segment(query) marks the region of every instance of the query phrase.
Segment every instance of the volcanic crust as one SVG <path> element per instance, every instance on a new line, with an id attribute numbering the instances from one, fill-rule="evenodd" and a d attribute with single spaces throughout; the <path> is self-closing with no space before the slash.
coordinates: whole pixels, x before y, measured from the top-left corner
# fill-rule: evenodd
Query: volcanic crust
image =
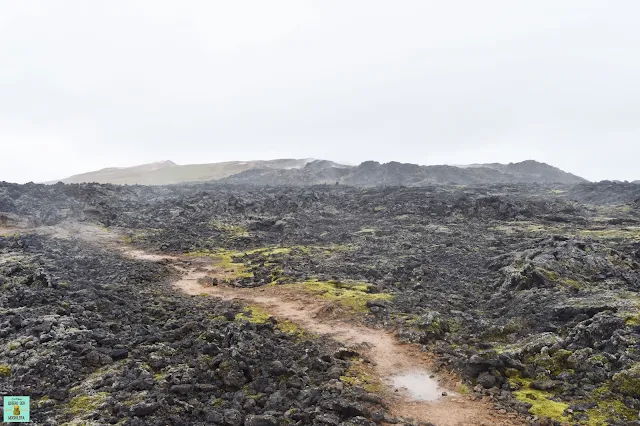
<path id="1" fill-rule="evenodd" d="M 97 424 L 359 425 L 430 422 L 434 424 L 637 424 L 640 401 L 640 314 L 640 185 L 605 182 L 596 184 L 399 187 L 362 189 L 330 186 L 257 188 L 217 184 L 148 187 L 88 184 L 22 185 L 0 183 L 0 394 L 31 396 L 34 424 Z M 413 353 L 416 364 L 433 372 L 447 394 L 439 403 L 472 407 L 475 419 L 449 416 L 412 401 L 383 380 L 395 373 L 379 356 L 382 336 L 388 336 L 400 358 Z M 348 339 L 352 330 L 373 334 L 371 341 Z"/>

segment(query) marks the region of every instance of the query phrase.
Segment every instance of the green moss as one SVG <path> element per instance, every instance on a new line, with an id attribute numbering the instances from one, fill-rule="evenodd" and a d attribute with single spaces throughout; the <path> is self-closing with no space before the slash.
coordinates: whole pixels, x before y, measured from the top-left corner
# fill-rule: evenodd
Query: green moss
<path id="1" fill-rule="evenodd" d="M 599 229 L 581 230 L 580 233 L 582 236 L 591 237 L 602 239 L 615 239 L 624 240 L 628 239 L 635 240 L 640 240 L 640 227 L 632 226 L 628 227 L 609 229 Z"/>
<path id="2" fill-rule="evenodd" d="M 589 356 L 588 360 L 590 363 L 595 364 L 600 364 L 605 365 L 609 363 L 608 359 L 605 357 L 601 355 L 594 355 L 590 357 Z"/>
<path id="3" fill-rule="evenodd" d="M 637 313 L 633 314 L 627 314 L 625 317 L 625 324 L 631 326 L 636 326 L 640 325 L 640 313 Z"/>
<path id="4" fill-rule="evenodd" d="M 569 418 L 564 415 L 564 411 L 570 406 L 567 403 L 554 401 L 555 400 L 550 399 L 553 395 L 549 392 L 532 389 L 527 386 L 527 389 L 522 389 L 514 392 L 513 395 L 520 401 L 528 403 L 532 405 L 528 412 L 534 415 L 555 420 L 562 422 L 566 422 Z"/>
<path id="5" fill-rule="evenodd" d="M 275 246 L 277 247 L 267 247 L 259 248 L 243 252 L 243 254 L 261 254 L 262 256 L 269 257 L 276 255 L 283 254 L 288 254 L 292 251 L 292 247 L 281 247 Z"/>
<path id="6" fill-rule="evenodd" d="M 539 268 L 539 270 L 551 280 L 553 281 L 557 281 L 559 280 L 559 276 L 557 272 Z"/>
<path id="7" fill-rule="evenodd" d="M 613 389 L 625 395 L 637 397 L 640 393 L 640 363 L 637 363 L 630 368 L 614 375 L 612 381 L 612 389 Z"/>
<path id="8" fill-rule="evenodd" d="M 263 265 L 269 269 L 270 283 L 279 283 L 286 279 L 282 264 L 283 256 L 301 257 L 314 256 L 329 256 L 339 252 L 351 250 L 351 246 L 341 245 L 332 245 L 330 246 L 291 246 L 287 247 L 275 246 L 261 247 L 243 251 L 236 251 L 223 249 L 211 250 L 205 249 L 186 253 L 186 256 L 211 257 L 213 269 L 212 275 L 224 281 L 246 278 L 253 278 L 254 274 L 250 269 L 252 265 Z"/>
<path id="9" fill-rule="evenodd" d="M 456 318 L 457 319 L 449 319 L 448 322 L 448 326 L 449 330 L 451 333 L 455 333 L 459 332 L 462 326 L 462 322 L 461 320 Z M 450 346 L 455 347 L 453 344 Z"/>
<path id="10" fill-rule="evenodd" d="M 363 388 L 365 391 L 373 393 L 379 393 L 382 391 L 383 387 L 382 383 L 372 374 L 368 370 L 360 361 L 351 361 L 348 368 L 340 379 L 344 383 L 350 386 L 357 386 Z"/>
<path id="11" fill-rule="evenodd" d="M 457 386 L 456 391 L 462 395 L 467 395 L 471 393 L 471 390 L 467 384 L 462 383 Z"/>
<path id="12" fill-rule="evenodd" d="M 58 286 L 62 288 L 68 288 L 70 287 L 70 283 L 66 281 L 63 281 L 58 283 Z"/>
<path id="13" fill-rule="evenodd" d="M 532 362 L 550 371 L 552 375 L 557 375 L 564 371 L 571 369 L 572 365 L 571 366 L 567 359 L 571 356 L 572 352 L 568 350 L 560 349 L 551 354 L 539 354 L 533 358 Z"/>
<path id="14" fill-rule="evenodd" d="M 258 306 L 254 305 L 250 305 L 245 308 L 244 312 L 238 313 L 235 317 L 236 320 L 242 320 L 258 324 L 263 324 L 267 322 L 272 316 Z"/>
<path id="15" fill-rule="evenodd" d="M 122 403 L 124 406 L 131 407 L 141 402 L 146 398 L 147 392 L 145 391 L 146 392 L 137 393 L 132 396 L 132 397 L 125 400 Z"/>
<path id="16" fill-rule="evenodd" d="M 375 212 L 381 212 L 387 209 L 383 206 L 376 206 L 374 209 Z"/>
<path id="17" fill-rule="evenodd" d="M 582 288 L 582 283 L 581 283 L 578 281 L 571 279 L 567 279 L 569 278 L 565 279 L 562 279 L 561 282 L 562 284 L 575 288 Z"/>
<path id="18" fill-rule="evenodd" d="M 610 419 L 614 419 L 620 421 L 630 421 L 637 420 L 637 411 L 629 408 L 625 405 L 622 397 L 612 392 L 611 387 L 611 383 L 606 383 L 596 389 L 590 394 L 590 398 L 579 402 L 596 403 L 597 407 L 585 411 L 589 417 L 589 421 L 580 423 L 590 426 L 604 426 L 610 424 Z"/>
<path id="19" fill-rule="evenodd" d="M 284 321 L 278 321 L 277 328 L 286 333 L 291 334 L 297 334 L 299 335 L 304 334 L 303 330 L 299 328 L 296 324 L 290 321 L 286 320 Z"/>
<path id="20" fill-rule="evenodd" d="M 249 236 L 249 232 L 244 226 L 225 223 L 221 221 L 213 221 L 208 224 L 214 229 L 223 232 L 227 234 L 233 238 L 247 237 Z"/>
<path id="21" fill-rule="evenodd" d="M 312 294 L 316 294 L 324 299 L 337 302 L 344 307 L 359 313 L 365 313 L 369 311 L 366 305 L 367 301 L 380 300 L 391 300 L 393 296 L 387 293 L 370 293 L 366 292 L 370 289 L 370 284 L 359 282 L 351 282 L 353 283 L 329 281 L 328 282 L 311 280 L 299 283 L 287 284 L 293 288 L 302 286 L 301 287 Z"/>
<path id="22" fill-rule="evenodd" d="M 595 401 L 598 403 L 598 407 L 585 411 L 589 417 L 588 426 L 605 426 L 610 424 L 609 419 L 615 419 L 627 421 L 637 420 L 637 411 L 629 408 L 624 404 L 622 400 L 607 400 L 603 401 Z"/>
<path id="23" fill-rule="evenodd" d="M 19 341 L 13 341 L 8 344 L 8 348 L 9 350 L 13 350 L 17 349 L 21 347 L 21 342 Z"/>
<path id="24" fill-rule="evenodd" d="M 226 250 L 213 251 L 205 250 L 203 251 L 198 251 L 186 253 L 187 256 L 195 256 L 200 257 L 207 256 L 212 258 L 213 266 L 218 270 L 218 274 L 222 278 L 233 279 L 248 278 L 253 277 L 253 273 L 249 272 L 243 263 L 234 262 L 233 259 L 241 255 L 237 252 Z"/>
<path id="25" fill-rule="evenodd" d="M 35 406 L 38 408 L 43 408 L 51 402 L 51 405 L 55 405 L 55 401 L 50 398 L 46 395 L 44 395 L 35 402 Z"/>
<path id="26" fill-rule="evenodd" d="M 256 305 L 250 305 L 245 308 L 244 312 L 238 313 L 235 318 L 237 321 L 243 320 L 258 324 L 263 324 L 269 321 L 272 316 L 260 307 Z M 299 335 L 305 333 L 295 324 L 287 319 L 283 321 L 277 321 L 276 327 L 282 331 L 289 334 L 295 334 Z"/>
<path id="27" fill-rule="evenodd" d="M 110 397 L 110 394 L 105 392 L 102 392 L 91 395 L 79 395 L 70 400 L 66 408 L 66 411 L 71 414 L 77 416 L 82 416 L 94 411 Z"/>
<path id="28" fill-rule="evenodd" d="M 483 333 L 483 336 L 487 339 L 500 341 L 504 341 L 511 335 L 519 332 L 526 328 L 526 323 L 522 319 L 518 318 L 513 318 L 508 320 L 504 326 L 495 326 L 487 328 Z M 500 351 L 500 347 L 496 347 L 496 351 Z M 506 346 L 502 347 L 506 349 Z"/>
<path id="29" fill-rule="evenodd" d="M 9 365 L 3 364 L 1 365 L 0 366 L 0 377 L 7 377 L 11 375 L 11 369 Z"/>
<path id="30" fill-rule="evenodd" d="M 504 373 L 506 377 L 513 379 L 519 378 L 520 377 L 520 373 L 517 369 L 511 368 L 506 368 Z"/>
<path id="31" fill-rule="evenodd" d="M 224 316 L 220 315 L 216 316 L 211 314 L 206 314 L 206 317 L 213 322 L 228 322 L 227 318 Z"/>

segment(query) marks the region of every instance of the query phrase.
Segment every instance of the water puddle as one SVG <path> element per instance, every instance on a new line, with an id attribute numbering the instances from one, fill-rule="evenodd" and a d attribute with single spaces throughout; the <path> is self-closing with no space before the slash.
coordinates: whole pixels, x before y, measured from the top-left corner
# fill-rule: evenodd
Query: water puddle
<path id="1" fill-rule="evenodd" d="M 396 388 L 398 388 L 406 392 L 412 399 L 422 401 L 434 401 L 441 397 L 443 389 L 439 387 L 438 382 L 424 373 L 407 373 L 391 377 L 391 384 Z"/>

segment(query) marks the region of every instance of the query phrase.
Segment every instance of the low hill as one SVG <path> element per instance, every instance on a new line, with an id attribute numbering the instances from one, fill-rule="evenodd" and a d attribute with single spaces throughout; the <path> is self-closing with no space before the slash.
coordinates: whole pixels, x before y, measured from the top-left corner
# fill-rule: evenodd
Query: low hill
<path id="1" fill-rule="evenodd" d="M 311 159 L 278 159 L 266 161 L 236 161 L 202 164 L 178 165 L 171 161 L 163 161 L 131 167 L 115 168 L 108 168 L 76 175 L 67 178 L 46 182 L 52 184 L 60 181 L 64 183 L 81 183 L 88 182 L 122 184 L 164 185 L 188 182 L 198 182 L 214 180 L 230 176 L 257 167 L 269 169 L 290 169 L 304 167 Z"/>

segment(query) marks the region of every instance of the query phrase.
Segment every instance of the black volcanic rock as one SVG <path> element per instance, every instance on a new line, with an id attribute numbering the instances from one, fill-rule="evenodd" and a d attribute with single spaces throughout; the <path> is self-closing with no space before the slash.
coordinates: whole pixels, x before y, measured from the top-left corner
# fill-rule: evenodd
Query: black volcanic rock
<path id="1" fill-rule="evenodd" d="M 248 288 L 319 280 L 339 288 L 354 282 L 367 284 L 366 293 L 392 295 L 383 302 L 363 303 L 362 322 L 394 331 L 401 340 L 415 343 L 435 355 L 437 365 L 455 369 L 479 397 L 489 395 L 497 407 L 525 412 L 537 401 L 525 395 L 540 392 L 570 407 L 589 407 L 586 411 L 567 413 L 560 424 L 604 418 L 606 424 L 634 424 L 640 405 L 635 385 L 640 370 L 638 296 L 640 289 L 640 195 L 637 184 L 601 182 L 572 185 L 518 184 L 362 188 L 330 185 L 274 187 L 212 183 L 155 187 L 104 185 L 19 185 L 0 183 L 0 196 L 8 229 L 22 223 L 60 227 L 71 221 L 109 227 L 139 249 L 173 254 L 223 250 L 249 273 L 225 281 L 227 285 Z M 178 295 L 168 286 L 170 269 L 161 263 L 130 260 L 98 244 L 32 235 L 25 231 L 0 238 L 0 363 L 12 373 L 0 379 L 0 394 L 28 394 L 43 407 L 32 413 L 37 422 L 59 424 L 70 421 L 74 397 L 95 396 L 94 410 L 79 419 L 128 424 L 231 424 L 288 419 L 295 425 L 320 423 L 371 424 L 385 418 L 362 404 L 365 396 L 342 379 L 355 357 L 339 356 L 329 339 L 310 340 L 281 332 L 271 320 L 259 325 L 234 320 L 243 307 L 216 299 Z M 397 182 L 424 170 L 413 165 L 368 163 L 353 169 L 386 182 Z M 462 171 L 491 176 L 501 172 L 486 166 Z M 113 350 L 126 347 L 129 357 L 115 360 Z M 434 166 L 442 176 L 459 170 L 445 166 Z M 315 165 L 324 171 L 340 169 Z"/>

